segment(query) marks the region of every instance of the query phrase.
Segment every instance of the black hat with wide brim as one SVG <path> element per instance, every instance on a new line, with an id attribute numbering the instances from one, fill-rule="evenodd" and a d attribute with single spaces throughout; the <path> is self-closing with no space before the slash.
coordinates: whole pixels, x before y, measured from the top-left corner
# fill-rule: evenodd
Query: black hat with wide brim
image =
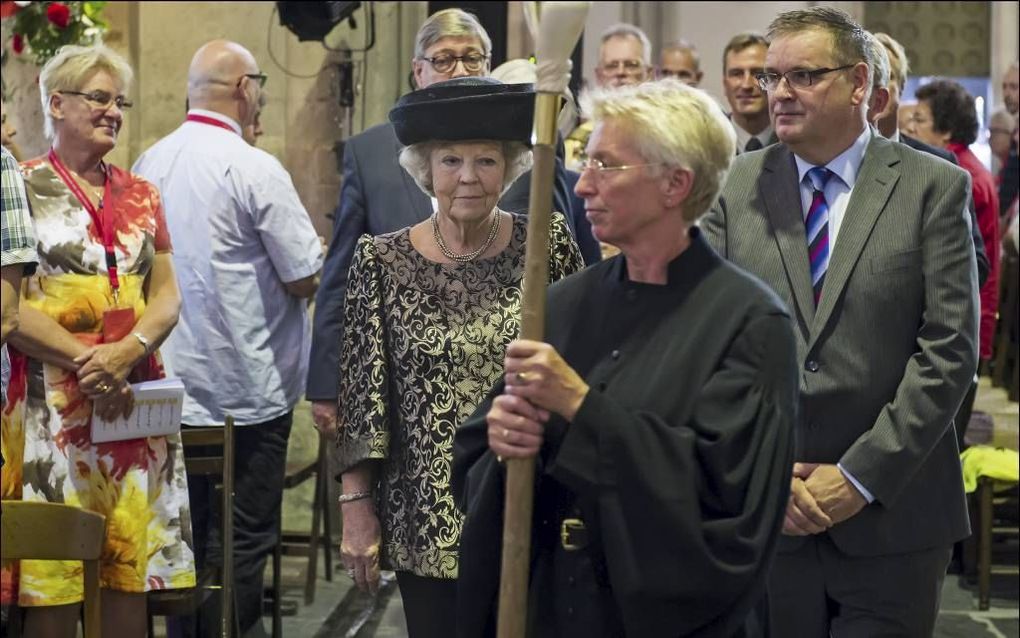
<path id="1" fill-rule="evenodd" d="M 492 78 L 464 77 L 440 82 L 403 96 L 389 114 L 398 139 L 404 146 L 429 141 L 452 141 L 485 140 L 516 141 L 530 145 L 533 123 L 535 92 L 532 84 L 504 84 Z"/>

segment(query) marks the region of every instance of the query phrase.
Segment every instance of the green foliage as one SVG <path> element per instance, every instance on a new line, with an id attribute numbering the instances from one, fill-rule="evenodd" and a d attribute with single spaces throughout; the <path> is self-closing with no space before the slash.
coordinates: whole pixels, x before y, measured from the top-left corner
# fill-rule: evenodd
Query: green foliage
<path id="1" fill-rule="evenodd" d="M 102 12 L 106 1 L 86 1 L 84 2 L 31 2 L 19 8 L 13 16 L 12 38 L 11 47 L 16 56 L 30 56 L 37 65 L 43 65 L 63 46 L 69 44 L 88 45 L 100 40 L 108 25 L 102 17 Z M 67 11 L 67 25 L 62 27 L 60 18 L 65 7 Z"/>

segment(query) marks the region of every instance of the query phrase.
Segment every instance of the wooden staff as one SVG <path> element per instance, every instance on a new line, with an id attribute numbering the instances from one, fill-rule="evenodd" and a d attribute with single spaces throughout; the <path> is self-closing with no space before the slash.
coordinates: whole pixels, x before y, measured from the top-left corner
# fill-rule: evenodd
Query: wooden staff
<path id="1" fill-rule="evenodd" d="M 536 41 L 537 76 L 533 135 L 533 157 L 521 323 L 521 339 L 543 341 L 549 256 L 549 233 L 555 165 L 556 128 L 561 96 L 570 81 L 570 55 L 583 29 L 589 2 L 541 2 Z M 507 464 L 503 538 L 497 636 L 501 638 L 524 638 L 526 627 L 535 463 L 534 459 L 508 459 Z"/>

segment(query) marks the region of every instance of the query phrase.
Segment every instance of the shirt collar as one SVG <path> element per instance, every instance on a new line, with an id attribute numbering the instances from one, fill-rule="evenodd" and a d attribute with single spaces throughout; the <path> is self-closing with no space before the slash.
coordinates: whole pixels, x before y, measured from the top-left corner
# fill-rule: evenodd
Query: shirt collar
<path id="1" fill-rule="evenodd" d="M 203 109 L 193 108 L 188 110 L 188 115 L 194 114 L 215 119 L 229 125 L 238 135 L 242 135 L 242 130 L 240 126 L 236 121 L 229 117 L 220 113 Z"/>
<path id="2" fill-rule="evenodd" d="M 865 151 L 872 137 L 872 131 L 870 126 L 865 126 L 864 130 L 848 148 L 824 165 L 842 180 L 847 187 L 852 189 L 861 166 Z M 803 183 L 806 173 L 815 166 L 795 154 L 795 159 L 798 170 L 799 184 Z"/>
<path id="3" fill-rule="evenodd" d="M 748 142 L 752 137 L 757 137 L 764 147 L 768 145 L 773 133 L 773 128 L 771 124 L 756 135 L 751 134 L 745 130 L 734 121 L 731 115 L 731 123 L 735 131 L 737 140 L 738 152 L 743 152 Z"/>

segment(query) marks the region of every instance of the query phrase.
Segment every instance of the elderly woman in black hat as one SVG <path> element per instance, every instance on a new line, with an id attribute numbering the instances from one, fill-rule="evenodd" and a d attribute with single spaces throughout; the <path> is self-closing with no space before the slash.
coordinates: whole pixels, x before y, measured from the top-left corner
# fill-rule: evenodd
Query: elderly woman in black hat
<path id="1" fill-rule="evenodd" d="M 505 348 L 518 332 L 527 219 L 498 209 L 498 198 L 532 162 L 527 141 L 531 132 L 534 96 L 531 85 L 507 85 L 485 78 L 461 78 L 432 85 L 403 97 L 389 115 L 403 148 L 399 162 L 433 200 L 434 214 L 421 223 L 390 234 L 361 237 L 351 269 L 345 307 L 345 332 L 342 344 L 337 469 L 342 474 L 343 558 L 359 588 L 374 590 L 378 585 L 380 568 L 396 570 L 410 636 L 451 636 L 455 602 L 461 517 L 450 493 L 450 470 L 454 429 L 472 412 L 502 373 Z M 551 227 L 550 279 L 556 280 L 583 267 L 580 256 L 563 217 L 555 213 Z"/>

